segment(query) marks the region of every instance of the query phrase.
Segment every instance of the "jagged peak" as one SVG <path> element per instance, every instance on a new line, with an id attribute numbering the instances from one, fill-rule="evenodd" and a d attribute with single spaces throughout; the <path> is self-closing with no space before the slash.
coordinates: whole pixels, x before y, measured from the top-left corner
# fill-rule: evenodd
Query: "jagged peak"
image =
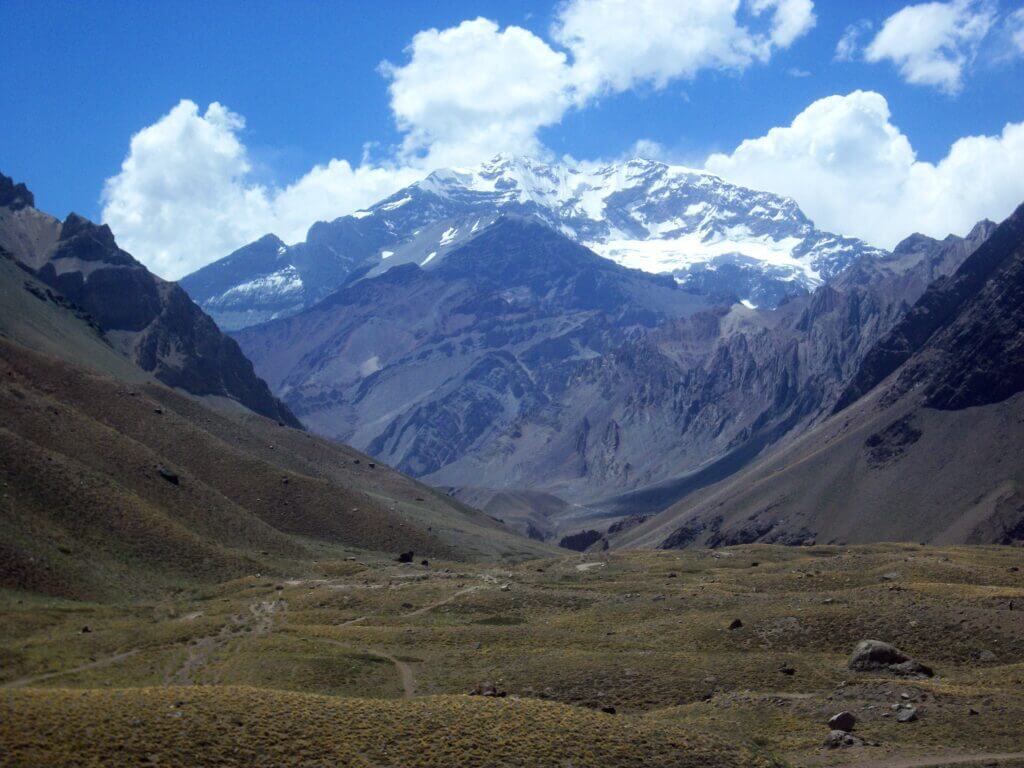
<path id="1" fill-rule="evenodd" d="M 15 184 L 12 178 L 0 173 L 0 207 L 5 207 L 15 211 L 23 208 L 30 207 L 35 208 L 35 203 L 34 196 L 24 183 L 19 183 Z"/>

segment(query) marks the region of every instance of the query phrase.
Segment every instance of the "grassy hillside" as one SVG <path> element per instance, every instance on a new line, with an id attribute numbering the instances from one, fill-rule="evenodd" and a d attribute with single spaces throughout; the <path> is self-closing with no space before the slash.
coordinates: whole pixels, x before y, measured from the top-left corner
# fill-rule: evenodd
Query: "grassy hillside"
<path id="1" fill-rule="evenodd" d="M 634 552 L 554 558 L 500 567 L 482 564 L 399 565 L 381 557 L 319 562 L 317 575 L 277 579 L 250 577 L 126 605 L 95 604 L 0 592 L 0 756 L 0 765 L 136 765 L 147 757 L 158 764 L 298 765 L 749 766 L 776 760 L 793 765 L 940 765 L 935 756 L 958 754 L 985 763 L 1004 753 L 1024 754 L 1020 723 L 1024 718 L 1024 550 L 1005 548 L 932 548 L 913 545 L 875 545 L 868 547 L 747 547 L 715 551 Z M 853 647 L 863 638 L 884 639 L 935 670 L 935 678 L 898 678 L 887 672 L 854 672 L 846 666 Z M 858 747 L 824 750 L 828 717 L 845 709 L 856 715 Z M 465 696 L 481 682 L 491 681 L 509 696 L 499 700 Z M 895 714 L 916 707 L 917 720 L 900 724 Z"/>

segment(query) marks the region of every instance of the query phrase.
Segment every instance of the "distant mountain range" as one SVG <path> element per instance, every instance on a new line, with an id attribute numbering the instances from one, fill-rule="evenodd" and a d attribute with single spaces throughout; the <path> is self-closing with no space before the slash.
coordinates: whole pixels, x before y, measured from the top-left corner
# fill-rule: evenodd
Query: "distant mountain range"
<path id="1" fill-rule="evenodd" d="M 354 281 L 320 303 L 293 316 L 236 332 L 239 342 L 274 389 L 315 431 L 348 441 L 408 473 L 475 499 L 483 489 L 542 492 L 591 511 L 573 513 L 573 519 L 656 512 L 687 494 L 742 468 L 769 446 L 826 418 L 872 345 L 893 327 L 934 278 L 953 271 L 992 230 L 991 223 L 980 224 L 966 240 L 910 238 L 892 254 L 866 255 L 812 294 L 792 298 L 772 312 L 736 305 L 715 307 L 715 299 L 676 284 L 673 279 L 627 270 L 591 252 L 535 218 L 501 217 L 458 247 L 434 270 L 407 264 Z"/>
<path id="2" fill-rule="evenodd" d="M 283 276 L 237 294 L 236 319 L 284 315 L 225 333 L 178 285 L 160 280 L 117 246 L 111 231 L 72 214 L 63 223 L 35 209 L 30 190 L 0 175 L 0 364 L 10 371 L 0 394 L 14 419 L 1 448 L 15 471 L 6 481 L 29 516 L 8 508 L 0 522 L 11 530 L 8 583 L 50 579 L 48 568 L 74 579 L 23 524 L 36 518 L 47 542 L 79 529 L 113 564 L 126 554 L 104 546 L 97 528 L 71 525 L 68 489 L 83 481 L 95 510 L 116 497 L 122 520 L 138 513 L 164 533 L 180 523 L 187 532 L 157 539 L 162 580 L 189 566 L 166 553 L 179 546 L 222 576 L 262 560 L 253 542 L 280 557 L 301 557 L 303 536 L 329 545 L 387 549 L 404 546 L 449 557 L 520 556 L 550 552 L 554 541 L 577 547 L 673 547 L 907 539 L 944 542 L 1024 542 L 1024 420 L 1024 208 L 999 225 L 984 220 L 964 237 L 909 236 L 890 253 L 806 229 L 798 268 L 781 276 L 772 260 L 750 258 L 739 281 L 736 262 L 679 249 L 674 268 L 661 274 L 628 266 L 636 258 L 604 250 L 640 221 L 665 252 L 693 242 L 651 224 L 685 216 L 697 187 L 746 205 L 742 226 L 717 207 L 702 243 L 780 243 L 797 210 L 784 200 L 728 187 L 716 178 L 644 162 L 588 173 L 504 158 L 475 171 L 439 173 L 366 211 L 312 228 L 308 243 L 289 248 L 270 236 L 191 276 L 188 282 L 226 285 L 243 273 L 274 276 L 286 259 L 299 277 L 292 303 Z M 149 516 L 177 514 L 165 487 L 181 477 L 202 488 L 178 523 Z M 245 532 L 219 539 L 203 508 Z M 300 425 L 351 445 L 368 456 L 295 430 Z M 216 552 L 193 545 L 207 534 L 219 541 Z M 666 190 L 679 198 L 662 209 L 655 204 Z M 847 251 L 815 248 L 829 236 Z M 739 294 L 756 284 L 761 305 Z M 277 482 L 302 486 L 300 496 L 282 491 Z M 378 462 L 437 487 L 431 491 Z"/>
<path id="3" fill-rule="evenodd" d="M 363 211 L 312 226 L 305 242 L 290 247 L 271 234 L 184 278 L 180 284 L 224 329 L 233 330 L 291 314 L 310 306 L 356 278 L 376 275 L 398 264 L 413 263 L 427 270 L 439 268 L 445 257 L 503 214 L 534 216 L 568 238 L 623 266 L 673 276 L 682 286 L 725 303 L 742 301 L 751 306 L 775 307 L 784 297 L 807 293 L 863 255 L 883 254 L 858 240 L 818 231 L 791 199 L 732 185 L 706 172 L 639 159 L 601 167 L 550 165 L 531 159 L 501 156 L 476 168 L 440 170 Z"/>

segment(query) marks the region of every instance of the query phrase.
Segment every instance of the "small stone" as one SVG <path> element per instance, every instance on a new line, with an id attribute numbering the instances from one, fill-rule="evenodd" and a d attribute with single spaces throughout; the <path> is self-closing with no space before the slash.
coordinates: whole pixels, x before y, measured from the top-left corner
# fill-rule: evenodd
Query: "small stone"
<path id="1" fill-rule="evenodd" d="M 918 710 L 914 707 L 909 707 L 902 710 L 895 716 L 898 723 L 910 723 L 916 721 L 918 718 Z"/>

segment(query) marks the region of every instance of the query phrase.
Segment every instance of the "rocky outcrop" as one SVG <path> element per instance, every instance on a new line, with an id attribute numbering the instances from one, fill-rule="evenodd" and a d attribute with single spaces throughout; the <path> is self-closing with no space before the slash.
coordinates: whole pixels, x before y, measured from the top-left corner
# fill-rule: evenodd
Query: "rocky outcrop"
<path id="1" fill-rule="evenodd" d="M 34 207 L 35 203 L 33 194 L 28 189 L 24 183 L 15 184 L 12 178 L 0 173 L 0 206 L 15 211 L 28 207 Z"/>
<path id="2" fill-rule="evenodd" d="M 233 399 L 255 412 L 294 427 L 301 426 L 289 409 L 273 396 L 234 341 L 219 330 L 213 320 L 200 309 L 177 284 L 161 280 L 118 246 L 108 226 L 97 225 L 73 213 L 62 222 L 25 206 L 32 201 L 31 194 L 18 191 L 24 186 L 0 182 L 8 192 L 3 199 L 16 202 L 22 208 L 0 207 L 0 236 L 11 256 L 76 307 L 100 329 L 113 346 L 161 382 L 199 396 L 218 396 Z"/>

